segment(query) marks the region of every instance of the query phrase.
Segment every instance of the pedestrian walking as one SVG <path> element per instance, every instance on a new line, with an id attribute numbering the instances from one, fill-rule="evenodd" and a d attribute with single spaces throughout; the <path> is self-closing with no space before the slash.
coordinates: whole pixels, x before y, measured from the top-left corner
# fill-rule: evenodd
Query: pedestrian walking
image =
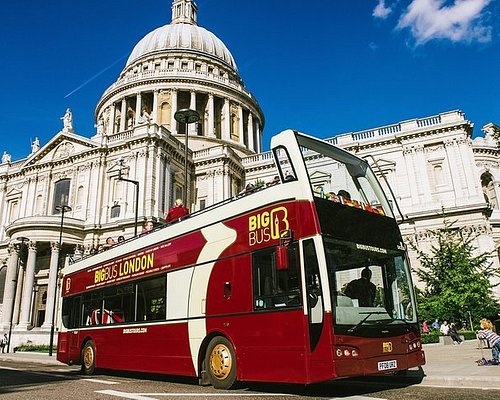
<path id="1" fill-rule="evenodd" d="M 3 336 L 0 340 L 0 342 L 1 352 L 4 353 L 4 350 L 7 346 L 9 342 L 8 337 L 6 333 L 5 332 Z"/>

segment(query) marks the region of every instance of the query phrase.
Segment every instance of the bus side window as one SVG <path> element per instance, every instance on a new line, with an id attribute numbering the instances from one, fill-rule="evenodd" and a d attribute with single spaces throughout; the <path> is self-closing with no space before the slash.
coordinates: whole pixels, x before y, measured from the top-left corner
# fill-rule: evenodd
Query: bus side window
<path id="1" fill-rule="evenodd" d="M 137 321 L 149 321 L 165 319 L 166 317 L 166 280 L 165 275 L 161 277 L 147 280 L 137 283 Z"/>
<path id="2" fill-rule="evenodd" d="M 297 244 L 292 244 L 288 250 L 289 254 L 289 267 L 285 270 L 277 270 L 276 265 L 276 253 L 275 248 L 266 249 L 254 252 L 252 255 L 253 273 L 254 305 L 254 310 L 272 309 L 284 307 L 297 307 L 301 306 L 300 276 L 298 258 Z"/>
<path id="3" fill-rule="evenodd" d="M 134 292 L 134 284 L 127 284 L 124 285 L 113 287 L 104 290 L 104 306 L 102 320 L 102 324 L 109 324 L 125 322 L 129 322 L 134 320 L 134 303 L 135 299 Z"/>
<path id="4" fill-rule="evenodd" d="M 89 326 L 98 325 L 101 323 L 101 319 L 102 299 L 99 293 L 94 292 L 83 295 L 83 306 L 82 321 L 82 325 Z"/>
<path id="5" fill-rule="evenodd" d="M 73 329 L 79 326 L 80 322 L 80 312 L 81 308 L 80 303 L 80 296 L 72 296 L 74 297 L 63 298 L 62 315 L 62 322 L 65 327 L 69 329 Z"/>

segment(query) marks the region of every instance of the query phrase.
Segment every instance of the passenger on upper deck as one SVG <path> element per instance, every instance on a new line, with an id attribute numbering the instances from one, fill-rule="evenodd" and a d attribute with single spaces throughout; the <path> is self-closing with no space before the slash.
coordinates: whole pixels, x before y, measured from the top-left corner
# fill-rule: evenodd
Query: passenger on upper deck
<path id="1" fill-rule="evenodd" d="M 152 221 L 146 221 L 144 224 L 143 228 L 141 232 L 141 235 L 147 234 L 153 231 L 154 227 L 154 225 Z"/>
<path id="2" fill-rule="evenodd" d="M 347 200 L 351 200 L 351 196 L 350 193 L 345 190 L 341 189 L 342 190 L 339 190 L 337 194 L 338 196 L 342 196 L 343 198 Z"/>
<path id="3" fill-rule="evenodd" d="M 173 207 L 169 209 L 168 213 L 165 216 L 165 222 L 168 223 L 176 222 L 183 217 L 187 216 L 189 214 L 189 210 L 186 207 L 185 208 L 181 199 L 176 199 L 175 203 Z"/>

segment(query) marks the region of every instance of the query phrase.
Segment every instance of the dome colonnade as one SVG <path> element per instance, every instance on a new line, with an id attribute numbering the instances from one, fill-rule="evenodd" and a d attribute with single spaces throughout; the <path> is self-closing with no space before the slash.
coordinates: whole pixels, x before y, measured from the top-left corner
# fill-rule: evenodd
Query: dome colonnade
<path id="1" fill-rule="evenodd" d="M 245 87 L 240 77 L 233 57 L 223 42 L 212 33 L 197 25 L 197 6 L 192 0 L 174 0 L 172 6 L 172 22 L 149 33 L 135 46 L 118 80 L 105 91 L 96 108 L 97 136 L 110 138 L 144 124 L 154 124 L 164 127 L 173 135 L 184 135 L 185 125 L 175 122 L 174 115 L 178 109 L 189 108 L 196 110 L 200 116 L 200 122 L 189 126 L 190 148 L 194 151 L 216 146 L 222 143 L 228 144 L 241 156 L 261 152 L 261 147 L 264 116 L 256 99 Z"/>

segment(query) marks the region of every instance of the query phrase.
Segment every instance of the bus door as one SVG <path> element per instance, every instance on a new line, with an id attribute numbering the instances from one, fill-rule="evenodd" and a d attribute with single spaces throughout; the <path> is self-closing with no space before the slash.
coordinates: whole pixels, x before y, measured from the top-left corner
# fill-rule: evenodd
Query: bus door
<path id="1" fill-rule="evenodd" d="M 333 353 L 331 336 L 332 332 L 331 325 L 331 313 L 325 313 L 325 292 L 327 285 L 320 273 L 318 252 L 314 239 L 307 239 L 302 242 L 302 261 L 304 266 L 306 303 L 307 311 L 309 359 L 308 366 L 308 382 L 320 381 L 331 378 L 334 370 L 332 362 Z"/>
<path id="2" fill-rule="evenodd" d="M 60 350 L 68 351 L 67 357 L 74 362 L 78 361 L 80 358 L 80 352 L 79 331 L 77 328 L 82 324 L 81 320 L 81 296 L 78 295 L 73 297 L 63 299 L 62 314 L 62 324 L 67 332 L 62 334 L 62 329 L 59 330 L 61 337 L 65 337 L 66 343 L 62 345 L 66 348 Z"/>
<path id="3" fill-rule="evenodd" d="M 288 264 L 286 268 L 278 268 L 277 255 L 277 247 L 272 247 L 252 252 L 253 299 L 253 313 L 242 320 L 240 326 L 245 331 L 240 333 L 244 340 L 241 344 L 244 349 L 244 364 L 240 370 L 242 380 L 263 380 L 281 382 L 302 382 L 305 374 L 305 356 L 304 339 L 305 331 L 302 302 L 300 265 L 298 253 L 298 243 L 294 242 L 288 248 Z"/>

